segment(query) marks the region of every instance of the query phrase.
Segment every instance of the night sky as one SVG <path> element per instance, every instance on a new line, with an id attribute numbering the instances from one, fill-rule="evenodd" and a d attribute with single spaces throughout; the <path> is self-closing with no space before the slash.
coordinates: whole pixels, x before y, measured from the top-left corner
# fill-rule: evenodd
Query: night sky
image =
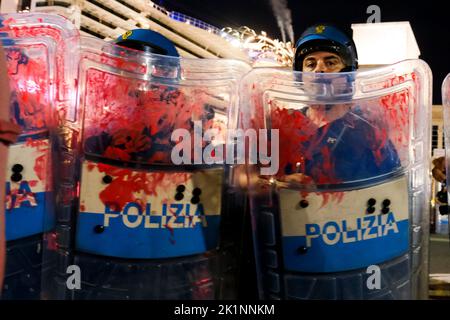
<path id="1" fill-rule="evenodd" d="M 367 7 L 374 4 L 379 6 L 381 10 L 381 22 L 400 21 L 409 21 L 413 30 L 421 52 L 420 58 L 426 61 L 431 67 L 433 74 L 433 104 L 441 104 L 441 86 L 446 74 L 450 72 L 450 23 L 449 14 L 442 2 L 432 1 L 422 1 L 418 2 L 408 1 L 394 1 L 378 0 L 374 1 L 312 0 L 289 0 L 288 6 L 292 13 L 293 27 L 296 40 L 305 28 L 312 24 L 319 22 L 330 22 L 351 33 L 351 23 L 365 23 L 370 14 L 366 13 Z M 174 10 L 202 20 L 220 28 L 226 26 L 237 27 L 246 25 L 258 32 L 262 30 L 266 31 L 271 38 L 282 38 L 272 11 L 269 0 L 161 0 L 156 2 L 170 10 Z"/>

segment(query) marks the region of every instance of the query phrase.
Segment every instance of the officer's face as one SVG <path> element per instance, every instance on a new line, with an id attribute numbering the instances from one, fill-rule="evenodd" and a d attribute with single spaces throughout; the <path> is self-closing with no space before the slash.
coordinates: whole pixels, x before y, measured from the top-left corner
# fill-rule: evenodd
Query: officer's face
<path id="1" fill-rule="evenodd" d="M 327 73 L 340 72 L 345 66 L 341 58 L 337 55 L 333 53 L 323 51 L 319 51 L 307 55 L 303 61 L 302 71 L 307 72 L 318 72 Z"/>
<path id="2" fill-rule="evenodd" d="M 319 51 L 307 55 L 303 61 L 303 72 L 330 73 L 339 73 L 345 66 L 342 60 L 338 55 L 329 52 Z M 351 105 L 345 104 L 334 104 L 330 105 L 311 105 L 307 112 L 307 116 L 317 125 L 320 127 L 341 117 L 347 113 Z M 328 80 L 332 80 L 335 86 L 336 84 L 347 79 L 338 75 L 335 79 L 327 78 Z M 304 77 L 304 79 L 308 77 Z"/>

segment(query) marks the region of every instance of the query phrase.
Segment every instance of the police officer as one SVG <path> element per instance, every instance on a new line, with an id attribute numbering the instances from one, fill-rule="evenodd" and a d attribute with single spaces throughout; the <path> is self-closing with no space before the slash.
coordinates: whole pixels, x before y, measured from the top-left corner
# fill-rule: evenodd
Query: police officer
<path id="1" fill-rule="evenodd" d="M 384 141 L 380 140 L 373 127 L 364 118 L 359 107 L 348 103 L 334 104 L 325 104 L 310 105 L 304 113 L 309 120 L 315 125 L 315 129 L 302 145 L 300 149 L 306 154 L 304 167 L 297 173 L 294 163 L 288 163 L 285 168 L 285 180 L 296 180 L 305 181 L 305 176 L 311 177 L 316 183 L 320 181 L 326 183 L 361 180 L 388 173 L 401 165 L 395 148 L 390 140 Z M 339 29 L 331 25 L 323 24 L 318 24 L 307 28 L 296 43 L 294 70 L 298 71 L 320 73 L 334 73 L 355 71 L 359 68 L 356 47 L 352 39 Z M 346 87 L 351 88 L 352 76 L 337 76 L 336 80 L 347 80 Z M 308 83 L 308 75 L 303 73 L 303 82 Z M 324 77 L 317 81 L 326 81 Z"/>
<path id="2" fill-rule="evenodd" d="M 410 280 L 411 271 L 409 254 L 410 210 L 408 199 L 408 176 L 403 169 L 392 138 L 397 130 L 407 130 L 407 125 L 387 131 L 386 109 L 380 98 L 355 91 L 359 75 L 354 73 L 358 67 L 357 52 L 352 39 L 332 25 L 319 24 L 307 28 L 296 44 L 293 76 L 286 73 L 286 78 L 295 80 L 285 92 L 298 93 L 298 99 L 274 94 L 263 101 L 271 107 L 263 108 L 255 102 L 255 109 L 265 113 L 261 118 L 279 131 L 279 156 L 280 169 L 275 178 L 256 181 L 251 190 L 252 212 L 257 230 L 256 245 L 262 292 L 267 299 L 364 299 L 409 297 L 413 291 L 397 285 Z M 366 284 L 368 266 L 377 265 L 385 282 L 382 288 L 375 290 Z M 272 88 L 272 84 L 261 84 L 260 93 Z M 378 233 L 374 236 L 369 234 L 373 225 L 376 221 Z M 396 230 L 382 231 L 392 226 Z M 280 179 L 290 183 L 279 183 Z M 255 116 L 257 127 L 259 119 Z"/>
<path id="3" fill-rule="evenodd" d="M 93 240 L 96 235 L 91 232 L 83 234 L 83 228 L 92 230 L 90 221 L 83 219 L 84 210 L 81 205 L 77 225 L 77 251 L 84 253 L 75 256 L 75 260 L 80 267 L 95 265 L 93 269 L 84 272 L 82 281 L 94 278 L 98 270 L 102 270 L 102 274 L 111 276 L 99 278 L 91 287 L 82 285 L 83 289 L 77 292 L 76 297 L 80 299 L 102 297 L 106 294 L 122 299 L 210 299 L 235 289 L 216 284 L 216 273 L 220 274 L 220 283 L 230 283 L 235 277 L 228 269 L 228 257 L 223 265 L 216 264 L 216 257 L 222 261 L 225 254 L 213 252 L 218 246 L 207 243 L 203 229 L 183 227 L 181 223 L 176 224 L 180 232 L 164 222 L 159 226 L 141 230 L 120 224 L 110 225 L 107 235 L 116 235 L 123 240 L 111 244 L 99 243 Z M 117 45 L 153 54 L 150 59 L 158 60 L 155 54 L 172 57 L 152 65 L 151 81 L 145 83 L 145 89 L 132 83 L 125 91 L 133 102 L 129 105 L 118 100 L 116 112 L 129 112 L 129 124 L 111 125 L 100 132 L 93 130 L 94 135 L 86 134 L 84 145 L 86 156 L 83 160 L 106 163 L 110 160 L 119 161 L 112 168 L 120 168 L 131 178 L 137 171 L 141 177 L 142 170 L 135 170 L 135 165 L 154 165 L 170 163 L 172 144 L 169 137 L 176 128 L 193 129 L 193 121 L 202 120 L 205 127 L 214 121 L 214 108 L 199 98 L 191 110 L 190 88 L 179 88 L 180 78 L 174 73 L 181 69 L 175 45 L 161 35 L 150 30 L 137 29 L 125 33 L 115 41 Z M 204 208 L 199 198 L 205 199 L 207 192 L 200 181 L 191 179 L 179 183 L 171 180 L 176 199 L 188 203 L 186 211 L 192 204 L 199 204 L 196 208 Z M 167 173 L 168 166 L 161 166 L 155 170 L 150 169 L 146 177 L 131 181 L 141 188 L 153 187 L 165 184 L 154 178 Z M 123 186 L 116 184 L 117 188 L 101 201 L 106 205 L 110 201 L 132 201 L 122 196 L 121 190 L 130 191 L 130 185 Z M 164 201 L 155 198 L 151 191 L 145 190 L 143 198 L 149 211 L 151 203 Z M 83 191 L 89 183 L 89 173 L 84 174 L 80 184 L 80 201 L 83 201 Z M 140 121 L 143 116 L 138 110 L 130 110 L 130 105 L 143 110 L 158 111 Z M 111 174 L 105 188 L 110 187 L 119 181 Z M 214 179 L 223 175 L 221 171 L 213 168 Z M 195 183 L 191 198 L 187 196 L 189 186 Z M 110 287 L 116 290 L 105 293 L 103 287 Z M 217 228 L 212 234 L 226 234 Z M 157 76 L 166 81 L 159 84 Z M 184 168 L 178 167 L 176 172 L 183 172 Z M 161 212 L 161 222 L 167 217 Z M 159 210 L 154 204 L 152 213 Z M 198 236 L 201 241 L 195 241 L 194 236 Z M 206 176 L 211 174 L 202 169 Z M 222 183 L 212 182 L 221 187 Z M 199 227 L 204 228 L 209 227 L 205 224 Z M 174 237 L 184 237 L 181 241 Z M 221 237 L 221 247 L 225 240 Z M 98 235 L 105 229 L 100 228 Z M 86 133 L 90 128 L 86 124 Z M 186 221 L 195 221 L 187 217 Z M 219 191 L 214 195 L 221 196 Z M 233 227 L 233 235 L 237 234 Z M 114 121 L 114 115 L 109 120 Z"/>

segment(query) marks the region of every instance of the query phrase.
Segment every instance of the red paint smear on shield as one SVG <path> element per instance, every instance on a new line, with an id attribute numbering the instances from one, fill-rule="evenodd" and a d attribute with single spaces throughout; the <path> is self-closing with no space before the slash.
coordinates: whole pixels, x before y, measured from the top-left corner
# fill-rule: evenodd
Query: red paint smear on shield
<path id="1" fill-rule="evenodd" d="M 305 161 L 312 159 L 312 151 L 316 151 L 322 136 L 316 135 L 317 127 L 304 115 L 299 111 L 278 106 L 272 101 L 268 101 L 270 116 L 266 124 L 266 110 L 263 106 L 262 95 L 257 92 L 257 87 L 253 85 L 254 93 L 252 97 L 254 106 L 253 117 L 249 120 L 250 126 L 256 129 L 266 128 L 279 130 L 279 139 L 280 143 L 279 152 L 279 171 L 276 177 L 281 178 L 287 165 L 291 165 L 292 171 L 302 173 Z M 383 160 L 382 149 L 390 139 L 400 155 L 408 155 L 409 133 L 409 117 L 411 111 L 416 115 L 416 109 L 410 111 L 410 106 L 415 104 L 414 98 L 408 86 L 405 89 L 368 102 L 368 107 L 363 109 L 366 114 L 366 120 L 374 127 L 374 137 L 369 137 L 368 141 L 371 145 L 376 161 L 380 164 Z M 330 156 L 330 150 L 325 147 L 320 150 L 324 159 L 323 163 L 314 168 L 317 178 L 314 182 L 320 184 L 335 184 L 340 182 L 335 176 L 333 163 Z M 380 85 L 384 88 L 389 88 L 408 81 L 413 81 L 417 89 L 418 85 L 415 73 L 393 77 Z M 319 192 L 323 197 L 323 206 L 332 201 L 342 202 L 344 192 Z M 299 195 L 303 198 L 308 196 L 309 192 L 302 191 Z M 305 141 L 309 141 L 308 148 L 303 147 Z M 326 125 L 323 129 L 323 134 L 326 134 Z"/>
<path id="2" fill-rule="evenodd" d="M 28 49 L 33 49 L 33 56 L 28 56 L 28 63 L 18 66 L 26 71 L 20 71 L 18 74 L 22 81 L 28 86 L 32 85 L 32 91 L 28 90 L 22 91 L 16 89 L 19 104 L 26 106 L 21 110 L 34 110 L 27 119 L 27 121 L 35 120 L 32 125 L 26 122 L 25 127 L 29 127 L 34 129 L 43 127 L 50 124 L 49 120 L 56 118 L 57 113 L 49 111 L 49 93 L 48 89 L 51 84 L 55 84 L 57 88 L 56 94 L 62 101 L 66 101 L 65 96 L 68 93 L 74 79 L 69 79 L 70 83 L 67 84 L 60 71 L 66 69 L 65 65 L 67 58 L 70 54 L 69 50 L 75 49 L 70 45 L 77 36 L 74 26 L 72 30 L 55 26 L 51 23 L 45 24 L 43 18 L 37 18 L 36 22 L 18 26 L 14 24 L 14 19 L 10 19 L 3 21 L 3 25 L 0 31 L 8 33 L 13 38 L 50 38 L 54 39 L 56 52 L 54 64 L 56 71 L 53 76 L 54 82 L 50 83 L 49 74 L 47 69 L 47 52 L 46 45 L 40 44 L 26 45 L 25 50 L 25 55 Z M 54 102 L 57 109 L 63 113 L 67 107 L 56 98 Z M 36 48 L 41 47 L 38 51 L 42 52 L 42 56 L 35 58 Z M 11 75 L 12 80 L 12 86 L 21 82 L 14 79 L 14 75 Z M 47 109 L 45 112 L 40 109 Z M 25 87 L 22 83 L 21 87 Z"/>
<path id="3" fill-rule="evenodd" d="M 32 187 L 32 188 L 37 186 L 38 182 L 37 180 L 32 180 L 28 181 L 30 187 Z"/>
<path id="4" fill-rule="evenodd" d="M 48 150 L 49 144 L 48 140 L 35 139 L 27 138 L 25 141 L 25 146 L 32 148 L 34 148 L 39 152 L 44 152 Z"/>
<path id="5" fill-rule="evenodd" d="M 318 128 L 309 118 L 299 111 L 276 106 L 273 102 L 268 102 L 271 106 L 271 119 L 272 129 L 279 129 L 279 137 L 280 145 L 279 149 L 280 161 L 280 169 L 276 177 L 281 177 L 285 175 L 284 169 L 290 164 L 293 172 L 298 173 L 304 173 L 305 161 L 312 161 L 314 153 L 318 150 L 318 147 L 327 132 L 329 125 L 324 126 L 320 135 L 317 134 Z M 315 183 L 324 184 L 337 183 L 341 182 L 335 177 L 334 168 L 334 164 L 331 158 L 331 152 L 327 146 L 320 149 L 324 160 L 314 168 L 314 175 L 317 177 Z M 306 145 L 307 140 L 309 142 L 307 147 Z"/>
<path id="6" fill-rule="evenodd" d="M 84 139 L 106 133 L 111 137 L 111 141 L 101 156 L 125 162 L 135 161 L 150 164 L 156 163 L 171 164 L 171 150 L 178 141 L 171 141 L 171 135 L 175 129 L 184 129 L 191 134 L 191 158 L 195 157 L 193 126 L 194 121 L 202 121 L 203 132 L 211 128 L 218 128 L 220 133 L 225 134 L 226 123 L 207 116 L 206 101 L 212 97 L 204 90 L 192 88 L 180 88 L 159 84 L 153 84 L 140 80 L 122 77 L 99 70 L 89 69 L 85 77 L 87 91 L 82 101 L 85 107 Z M 114 207 L 114 211 L 122 211 L 124 206 L 130 202 L 138 203 L 145 209 L 145 201 L 136 197 L 156 196 L 159 189 L 175 193 L 176 186 L 187 182 L 192 175 L 187 173 L 157 172 L 148 173 L 101 164 L 97 164 L 98 170 L 112 177 L 112 181 L 100 192 L 99 197 L 103 203 Z M 87 52 L 87 58 L 125 71 L 146 72 L 145 68 L 135 62 Z M 145 153 L 149 150 L 153 151 L 145 158 L 135 160 L 132 155 L 139 153 Z M 171 233 L 170 242 L 175 244 L 173 227 L 164 225 Z M 95 166 L 89 165 L 87 170 L 92 170 Z M 170 211 L 173 216 L 175 212 Z"/>
<path id="7" fill-rule="evenodd" d="M 59 248 L 58 243 L 57 234 L 56 232 L 52 232 L 50 233 L 44 234 L 44 236 L 46 239 L 47 249 L 53 251 L 55 251 Z"/>
<path id="8" fill-rule="evenodd" d="M 152 85 L 147 82 L 121 77 L 97 70 L 89 70 L 87 77 L 87 86 L 85 126 L 85 138 L 98 135 L 105 132 L 112 136 L 112 142 L 103 155 L 114 160 L 130 161 L 132 153 L 137 153 L 151 149 L 155 150 L 149 158 L 142 160 L 147 163 L 161 163 L 172 164 L 170 151 L 178 141 L 171 141 L 171 136 L 175 129 L 184 129 L 191 134 L 191 159 L 195 157 L 193 126 L 194 121 L 201 121 L 203 132 L 211 128 L 218 128 L 223 135 L 226 133 L 226 122 L 207 118 L 206 100 L 211 97 L 205 92 L 199 89 L 181 89 L 164 85 Z M 158 151 L 154 145 L 167 148 L 163 151 Z M 206 147 L 204 142 L 201 147 Z"/>
<path id="9" fill-rule="evenodd" d="M 165 224 L 164 227 L 168 229 L 170 233 L 170 237 L 169 240 L 171 244 L 175 244 L 176 242 L 174 238 L 174 229 L 170 226 L 168 225 L 170 224 Z"/>
<path id="10" fill-rule="evenodd" d="M 13 122 L 20 123 L 25 131 L 32 131 L 46 128 L 52 116 L 48 106 L 50 105 L 49 98 L 49 88 L 47 64 L 43 56 L 39 57 L 33 57 L 27 56 L 27 48 L 20 51 L 11 51 L 7 50 L 7 56 L 11 58 L 7 60 L 9 76 L 11 80 L 10 84 L 12 92 L 11 99 L 17 102 L 19 110 L 10 113 Z M 25 54 L 27 61 L 26 63 L 19 63 L 20 58 L 22 60 Z M 36 48 L 41 46 L 33 46 Z M 42 50 L 45 48 L 38 48 Z"/>
<path id="11" fill-rule="evenodd" d="M 105 173 L 113 178 L 111 182 L 100 192 L 99 197 L 104 204 L 115 204 L 114 210 L 121 211 L 126 204 L 130 202 L 135 202 L 139 203 L 145 208 L 143 201 L 134 195 L 140 193 L 147 196 L 158 196 L 157 189 L 169 192 L 174 191 L 177 185 L 186 183 L 189 179 L 191 175 L 187 173 L 159 172 L 155 172 L 151 173 L 135 171 L 129 169 L 116 167 L 106 164 L 98 163 L 88 167 L 92 170 L 96 166 L 100 172 Z"/>
<path id="12" fill-rule="evenodd" d="M 46 178 L 47 174 L 46 175 L 47 169 L 46 167 L 47 163 L 47 159 L 46 154 L 44 154 L 36 158 L 34 167 L 34 171 L 39 179 L 39 180 L 43 181 Z"/>

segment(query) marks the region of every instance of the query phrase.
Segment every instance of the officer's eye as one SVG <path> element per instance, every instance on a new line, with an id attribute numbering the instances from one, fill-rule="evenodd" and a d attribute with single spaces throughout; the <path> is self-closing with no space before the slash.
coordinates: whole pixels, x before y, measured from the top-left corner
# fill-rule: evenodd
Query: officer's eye
<path id="1" fill-rule="evenodd" d="M 315 62 L 311 61 L 312 62 L 306 62 L 305 67 L 309 69 L 314 69 L 315 67 Z"/>
<path id="2" fill-rule="evenodd" d="M 327 66 L 329 67 L 333 67 L 337 65 L 337 61 L 327 61 Z"/>

